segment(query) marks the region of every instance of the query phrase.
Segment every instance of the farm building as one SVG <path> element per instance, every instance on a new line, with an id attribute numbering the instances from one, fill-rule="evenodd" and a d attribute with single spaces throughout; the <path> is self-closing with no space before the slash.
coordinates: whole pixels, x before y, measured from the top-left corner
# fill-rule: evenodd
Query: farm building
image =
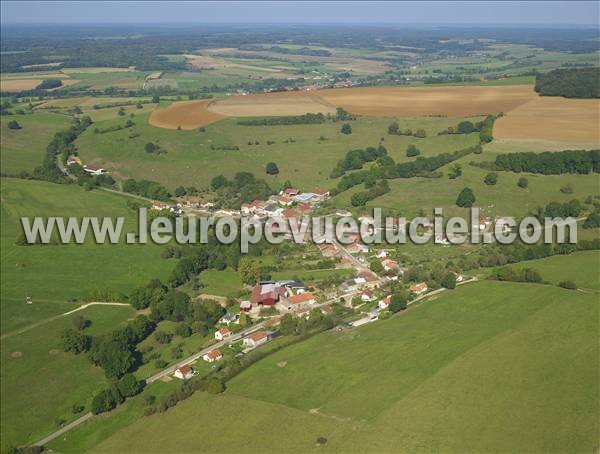
<path id="1" fill-rule="evenodd" d="M 203 355 L 204 362 L 205 361 L 206 361 L 210 363 L 220 360 L 223 356 L 219 349 L 214 349 Z"/>
<path id="2" fill-rule="evenodd" d="M 194 372 L 191 366 L 187 365 L 183 365 L 176 368 L 174 374 L 175 377 L 181 379 L 188 379 L 192 377 Z"/>
<path id="3" fill-rule="evenodd" d="M 251 301 L 245 300 L 240 303 L 240 312 L 248 312 L 252 310 L 252 305 Z"/>
<path id="4" fill-rule="evenodd" d="M 252 304 L 267 306 L 271 306 L 277 303 L 281 296 L 286 296 L 287 294 L 286 290 L 276 284 L 270 283 L 268 284 L 259 284 L 255 286 L 252 292 L 251 299 Z"/>

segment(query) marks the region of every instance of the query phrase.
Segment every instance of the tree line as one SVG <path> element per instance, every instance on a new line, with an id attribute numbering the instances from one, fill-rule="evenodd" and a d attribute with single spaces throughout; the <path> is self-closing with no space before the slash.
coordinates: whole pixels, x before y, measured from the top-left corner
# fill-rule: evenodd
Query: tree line
<path id="1" fill-rule="evenodd" d="M 497 156 L 494 163 L 495 169 L 516 172 L 525 172 L 548 175 L 555 175 L 569 173 L 583 174 L 596 173 L 600 173 L 600 150 L 568 150 L 557 152 L 544 152 L 540 153 L 528 152 L 522 152 L 503 154 Z"/>
<path id="2" fill-rule="evenodd" d="M 535 90 L 542 96 L 560 96 L 568 98 L 600 98 L 600 68 L 593 67 L 591 68 L 557 69 L 545 74 L 539 74 L 536 77 Z"/>

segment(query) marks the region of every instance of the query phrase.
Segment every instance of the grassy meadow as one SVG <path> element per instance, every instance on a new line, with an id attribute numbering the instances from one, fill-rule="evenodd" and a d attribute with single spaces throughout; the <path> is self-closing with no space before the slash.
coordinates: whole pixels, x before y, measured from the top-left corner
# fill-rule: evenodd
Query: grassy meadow
<path id="1" fill-rule="evenodd" d="M 155 277 L 166 279 L 175 261 L 162 259 L 160 255 L 161 247 L 154 244 L 139 245 L 111 244 L 97 245 L 90 239 L 85 244 L 17 246 L 15 242 L 21 232 L 20 216 L 98 216 L 125 217 L 124 232 L 136 230 L 136 213 L 127 208 L 125 197 L 99 190 L 86 192 L 81 187 L 73 185 L 58 185 L 45 182 L 2 178 L 1 183 L 2 213 L 1 246 L 1 271 L 3 280 L 0 292 L 2 308 L 1 332 L 5 333 L 59 313 L 75 308 L 77 304 L 66 301 L 86 299 L 94 290 L 108 290 L 125 293 Z M 25 300 L 28 296 L 32 298 L 34 304 L 26 304 Z"/>
<path id="2" fill-rule="evenodd" d="M 482 282 L 468 285 L 422 302 L 400 316 L 347 332 L 328 332 L 280 351 L 260 361 L 230 381 L 225 395 L 213 397 L 200 392 L 165 414 L 144 418 L 115 433 L 95 448 L 96 452 L 136 451 L 155 452 L 177 445 L 180 451 L 198 450 L 214 452 L 254 452 L 267 450 L 276 443 L 280 452 L 344 451 L 351 452 L 419 451 L 423 452 L 556 451 L 591 451 L 598 443 L 597 295 L 563 290 L 556 287 L 513 283 Z M 316 446 L 318 436 L 328 439 L 325 446 Z M 259 429 L 264 436 L 254 436 Z M 563 366 L 568 357 L 569 369 Z M 262 430 L 268 421 L 269 431 Z"/>
<path id="3" fill-rule="evenodd" d="M 3 173 L 16 174 L 23 170 L 30 172 L 41 164 L 46 152 L 46 147 L 56 132 L 66 129 L 70 124 L 71 118 L 64 115 L 49 113 L 36 113 L 31 114 L 2 116 L 0 120 L 1 131 L 0 154 L 0 164 Z M 13 120 L 18 122 L 23 129 L 8 129 L 8 123 Z"/>
<path id="4" fill-rule="evenodd" d="M 102 370 L 93 366 L 84 355 L 75 355 L 62 351 L 60 337 L 63 330 L 72 326 L 72 319 L 77 315 L 82 315 L 92 323 L 84 332 L 89 335 L 96 335 L 111 331 L 136 314 L 130 306 L 91 306 L 74 314 L 56 319 L 26 332 L 9 336 L 2 339 L 1 358 L 1 386 L 2 396 L 1 419 L 2 451 L 11 446 L 20 446 L 34 442 L 59 428 L 58 420 L 69 421 L 77 418 L 81 414 L 74 414 L 71 409 L 74 404 L 85 405 L 85 412 L 89 411 L 93 395 L 108 383 Z M 5 302 L 3 301 L 3 319 Z"/>
<path id="5" fill-rule="evenodd" d="M 399 162 L 408 160 L 405 154 L 408 144 L 415 144 L 425 157 L 476 145 L 478 134 L 445 136 L 437 136 L 438 132 L 457 124 L 458 119 L 432 118 L 398 119 L 401 128 L 424 129 L 429 137 L 422 139 L 412 137 L 387 135 L 387 127 L 395 118 L 362 117 L 352 122 L 353 134 L 345 135 L 340 133 L 341 122 L 310 125 L 273 126 L 239 126 L 235 118 L 222 120 L 207 126 L 205 132 L 161 129 L 147 124 L 147 116 L 141 114 L 134 117 L 135 127 L 103 134 L 95 134 L 90 127 L 76 142 L 84 162 L 99 163 L 108 168 L 113 176 L 124 178 L 149 179 L 160 182 L 170 189 L 180 185 L 206 187 L 212 178 L 221 173 L 229 177 L 240 171 L 248 171 L 265 178 L 275 188 L 287 180 L 305 190 L 311 190 L 317 187 L 333 187 L 337 182 L 329 180 L 329 175 L 348 150 L 377 145 L 382 137 L 390 155 Z M 169 153 L 158 155 L 145 153 L 144 147 L 147 142 L 155 142 Z M 276 162 L 281 172 L 274 178 L 265 174 L 265 165 L 271 161 Z M 127 121 L 123 118 L 96 122 L 94 126 L 103 129 Z M 219 148 L 239 146 L 238 152 Z M 284 143 L 289 138 L 295 139 L 293 143 Z M 267 146 L 267 141 L 276 142 Z M 140 136 L 130 138 L 134 133 Z"/>

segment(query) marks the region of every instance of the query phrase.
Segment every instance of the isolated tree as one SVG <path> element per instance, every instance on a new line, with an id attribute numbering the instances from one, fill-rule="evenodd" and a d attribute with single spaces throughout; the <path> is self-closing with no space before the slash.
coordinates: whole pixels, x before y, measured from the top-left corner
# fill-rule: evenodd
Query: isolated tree
<path id="1" fill-rule="evenodd" d="M 392 296 L 389 306 L 389 310 L 392 312 L 398 312 L 407 308 L 407 303 L 408 299 L 406 293 L 403 291 L 399 292 L 395 292 Z"/>
<path id="2" fill-rule="evenodd" d="M 159 103 L 160 101 L 160 97 L 158 95 L 154 95 L 152 99 L 152 103 Z"/>
<path id="3" fill-rule="evenodd" d="M 341 128 L 340 132 L 347 135 L 352 134 L 352 128 L 350 124 L 346 123 L 344 123 Z"/>
<path id="4" fill-rule="evenodd" d="M 81 331 L 87 327 L 90 322 L 86 318 L 79 314 L 72 319 L 72 324 L 75 329 L 79 331 Z"/>
<path id="5" fill-rule="evenodd" d="M 260 266 L 258 262 L 247 257 L 242 257 L 239 261 L 238 265 L 238 269 L 242 282 L 246 284 L 253 285 L 259 281 L 261 274 L 261 270 Z"/>
<path id="6" fill-rule="evenodd" d="M 468 121 L 463 121 L 458 124 L 457 131 L 460 134 L 467 134 L 472 132 L 476 129 L 475 128 L 472 122 Z"/>
<path id="7" fill-rule="evenodd" d="M 498 180 L 498 174 L 494 172 L 491 172 L 486 175 L 484 179 L 484 183 L 487 185 L 496 185 Z"/>
<path id="8" fill-rule="evenodd" d="M 118 111 L 118 115 L 121 116 L 125 116 L 126 114 L 125 110 L 122 106 Z"/>
<path id="9" fill-rule="evenodd" d="M 456 201 L 456 205 L 460 207 L 464 207 L 468 208 L 472 207 L 475 201 L 475 196 L 473 192 L 470 188 L 466 187 L 459 194 Z"/>
<path id="10" fill-rule="evenodd" d="M 374 259 L 370 261 L 370 268 L 374 273 L 379 274 L 384 272 L 384 268 L 380 261 L 378 259 Z"/>
<path id="11" fill-rule="evenodd" d="M 395 135 L 397 135 L 399 132 L 399 126 L 398 122 L 392 122 L 388 127 L 388 134 Z"/>
<path id="12" fill-rule="evenodd" d="M 426 136 L 426 131 L 423 129 L 416 129 L 418 130 L 414 133 L 414 137 L 421 138 L 425 138 Z"/>
<path id="13" fill-rule="evenodd" d="M 8 128 L 14 130 L 22 129 L 22 127 L 17 121 L 13 120 L 12 120 L 8 122 Z"/>
<path id="14" fill-rule="evenodd" d="M 145 151 L 148 153 L 153 153 L 155 152 L 157 147 L 154 143 L 150 142 L 148 142 L 145 146 Z"/>
<path id="15" fill-rule="evenodd" d="M 444 276 L 441 282 L 441 286 L 448 289 L 454 289 L 456 286 L 456 277 L 453 273 L 449 272 L 447 272 Z"/>
<path id="16" fill-rule="evenodd" d="M 211 186 L 213 190 L 217 190 L 228 185 L 229 183 L 226 177 L 222 175 L 218 175 L 213 178 L 211 182 Z"/>
<path id="17" fill-rule="evenodd" d="M 269 162 L 266 166 L 266 173 L 270 175 L 275 175 L 279 173 L 279 170 L 277 164 L 274 162 Z"/>
<path id="18" fill-rule="evenodd" d="M 212 378 L 208 383 L 206 389 L 207 392 L 211 394 L 219 394 L 225 391 L 225 386 L 223 382 L 216 378 Z"/>
<path id="19" fill-rule="evenodd" d="M 64 330 L 61 337 L 64 351 L 69 352 L 76 354 L 82 353 L 88 349 L 90 344 L 90 337 L 85 335 L 79 330 L 69 328 Z"/>
<path id="20" fill-rule="evenodd" d="M 420 150 L 413 144 L 411 144 L 407 147 L 406 152 L 406 156 L 408 157 L 412 157 L 420 155 Z"/>
<path id="21" fill-rule="evenodd" d="M 133 374 L 125 374 L 117 384 L 118 389 L 121 395 L 125 397 L 131 397 L 138 394 L 143 388 L 143 384 L 137 380 Z"/>
<path id="22" fill-rule="evenodd" d="M 519 187 L 524 189 L 528 187 L 528 179 L 524 177 L 522 177 L 520 178 L 519 179 L 517 184 L 518 186 Z"/>

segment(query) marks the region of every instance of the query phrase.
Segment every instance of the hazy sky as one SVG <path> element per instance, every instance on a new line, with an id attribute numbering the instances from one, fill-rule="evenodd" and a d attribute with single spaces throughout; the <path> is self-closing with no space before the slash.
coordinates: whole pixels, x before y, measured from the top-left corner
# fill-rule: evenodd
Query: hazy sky
<path id="1" fill-rule="evenodd" d="M 1 0 L 1 17 L 3 23 L 134 23 L 170 22 L 219 23 L 235 22 L 242 23 L 398 23 L 475 24 L 578 24 L 599 25 L 599 1 L 534 1 L 526 2 L 498 1 L 478 2 L 470 1 L 350 2 L 339 1 L 323 2 L 261 2 L 247 1 L 213 2 L 175 1 L 170 2 L 132 1 L 19 1 Z"/>

